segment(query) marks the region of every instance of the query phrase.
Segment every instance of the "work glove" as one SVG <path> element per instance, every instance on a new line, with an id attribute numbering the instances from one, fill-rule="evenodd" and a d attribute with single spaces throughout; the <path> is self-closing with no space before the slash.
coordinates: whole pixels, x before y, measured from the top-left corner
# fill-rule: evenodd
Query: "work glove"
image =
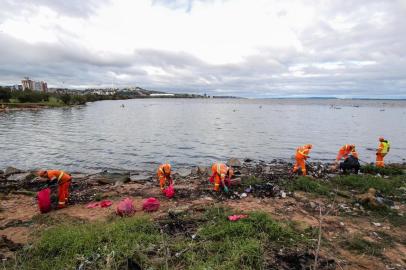
<path id="1" fill-rule="evenodd" d="M 224 192 L 228 193 L 229 191 L 228 187 L 226 186 L 224 186 Z"/>

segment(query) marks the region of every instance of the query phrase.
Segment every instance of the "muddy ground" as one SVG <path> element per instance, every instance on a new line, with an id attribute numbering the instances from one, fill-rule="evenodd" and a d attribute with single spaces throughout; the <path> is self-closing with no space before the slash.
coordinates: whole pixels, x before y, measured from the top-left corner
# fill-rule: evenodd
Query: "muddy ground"
<path id="1" fill-rule="evenodd" d="M 322 211 L 322 244 L 320 249 L 321 263 L 319 269 L 406 269 L 406 237 L 404 225 L 395 226 L 386 219 L 376 220 L 373 216 L 368 216 L 362 208 L 353 203 L 353 196 L 337 196 L 333 198 L 297 191 L 291 192 L 286 189 L 286 183 L 296 180 L 297 176 L 290 173 L 292 164 L 275 160 L 270 162 L 246 160 L 230 160 L 236 173 L 231 190 L 228 194 L 212 192 L 212 186 L 208 183 L 209 171 L 207 167 L 200 167 L 174 170 L 176 194 L 173 199 L 168 199 L 160 192 L 154 172 L 131 171 L 127 172 L 103 172 L 92 175 L 80 173 L 72 173 L 73 179 L 69 201 L 69 207 L 43 215 L 39 213 L 36 200 L 36 192 L 47 185 L 38 182 L 35 175 L 11 167 L 0 173 L 0 194 L 1 198 L 0 215 L 0 260 L 11 260 L 16 252 L 36 239 L 37 231 L 46 226 L 42 218 L 58 220 L 63 219 L 77 219 L 88 222 L 108 219 L 115 215 L 115 209 L 118 202 L 127 196 L 133 199 L 137 210 L 136 215 L 142 215 L 142 201 L 149 197 L 156 197 L 161 203 L 159 210 L 149 214 L 160 223 L 178 212 L 194 210 L 221 204 L 238 212 L 251 211 L 261 211 L 269 213 L 275 220 L 293 222 L 302 230 L 319 228 L 320 210 Z M 301 250 L 288 254 L 275 254 L 276 265 L 280 265 L 280 269 L 305 269 L 314 258 L 315 250 Z M 384 239 L 390 239 L 391 244 L 386 246 L 380 256 L 373 256 L 349 250 L 343 243 L 359 235 L 371 242 L 381 243 Z M 310 176 L 318 181 L 327 181 L 337 175 L 328 164 L 312 163 L 309 168 Z M 194 224 L 183 224 L 166 225 L 165 229 L 172 233 L 192 233 Z M 87 203 L 106 199 L 113 201 L 112 207 L 90 209 L 86 207 Z M 399 215 L 403 215 L 406 208 L 404 203 L 394 202 Z"/>

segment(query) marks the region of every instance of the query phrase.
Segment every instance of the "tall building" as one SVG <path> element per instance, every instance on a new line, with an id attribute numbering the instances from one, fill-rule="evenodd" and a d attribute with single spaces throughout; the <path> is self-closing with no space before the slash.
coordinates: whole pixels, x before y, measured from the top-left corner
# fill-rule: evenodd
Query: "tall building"
<path id="1" fill-rule="evenodd" d="M 28 78 L 30 77 L 25 77 L 22 81 L 22 86 L 23 90 L 39 91 L 46 92 L 48 91 L 47 83 L 44 81 L 34 81 L 30 79 Z"/>
<path id="2" fill-rule="evenodd" d="M 33 90 L 34 88 L 34 81 L 30 80 L 29 77 L 25 77 L 22 81 L 22 84 L 23 90 Z"/>

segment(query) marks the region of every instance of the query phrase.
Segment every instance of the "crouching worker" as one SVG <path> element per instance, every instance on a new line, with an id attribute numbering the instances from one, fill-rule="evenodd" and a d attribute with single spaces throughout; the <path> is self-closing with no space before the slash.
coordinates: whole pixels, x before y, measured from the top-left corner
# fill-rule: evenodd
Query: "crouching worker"
<path id="1" fill-rule="evenodd" d="M 61 170 L 44 170 L 38 172 L 38 176 L 50 182 L 56 182 L 58 185 L 58 209 L 64 208 L 66 205 L 68 201 L 69 195 L 69 189 L 72 179 L 71 175 Z"/>
<path id="2" fill-rule="evenodd" d="M 309 158 L 309 154 L 311 149 L 312 149 L 312 145 L 310 144 L 308 144 L 297 148 L 295 157 L 296 161 L 296 165 L 295 163 L 293 170 L 293 174 L 297 172 L 299 168 L 301 168 L 302 174 L 305 176 L 307 174 L 306 165 L 306 159 Z"/>
<path id="3" fill-rule="evenodd" d="M 212 183 L 214 183 L 214 191 L 218 192 L 220 190 L 220 186 L 223 187 L 224 192 L 228 192 L 228 188 L 230 187 L 231 183 L 231 179 L 233 175 L 233 170 L 225 164 L 223 163 L 214 163 L 212 166 L 212 175 L 209 180 Z"/>
<path id="4" fill-rule="evenodd" d="M 159 181 L 161 191 L 164 191 L 165 187 L 170 184 L 171 180 L 171 165 L 167 163 L 166 164 L 162 164 L 158 167 L 157 174 L 157 178 Z"/>

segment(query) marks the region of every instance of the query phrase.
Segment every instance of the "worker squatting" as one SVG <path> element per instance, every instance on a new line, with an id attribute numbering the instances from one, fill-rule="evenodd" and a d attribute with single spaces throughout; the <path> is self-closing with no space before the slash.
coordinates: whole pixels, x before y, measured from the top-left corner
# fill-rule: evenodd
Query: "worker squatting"
<path id="1" fill-rule="evenodd" d="M 58 186 L 58 209 L 63 208 L 66 206 L 69 196 L 69 187 L 73 177 L 67 173 L 60 170 L 43 170 L 38 172 L 41 181 L 57 182 Z M 228 192 L 233 174 L 233 169 L 225 164 L 223 163 L 214 163 L 211 168 L 212 174 L 209 181 L 213 186 L 213 190 L 217 192 L 221 189 L 226 192 Z M 295 157 L 296 161 L 292 171 L 293 173 L 297 173 L 300 169 L 303 175 L 307 175 L 306 165 L 306 161 L 309 157 L 312 147 L 311 143 L 297 148 Z M 160 189 L 164 192 L 167 187 L 173 183 L 171 176 L 171 164 L 161 164 L 157 170 L 157 178 L 159 182 Z M 358 155 L 354 144 L 346 144 L 339 149 L 335 162 L 335 167 L 336 169 L 341 159 L 347 160 L 352 159 L 358 161 Z M 390 150 L 390 143 L 382 137 L 378 138 L 380 143 L 376 152 L 376 167 L 384 167 L 384 158 Z"/>

